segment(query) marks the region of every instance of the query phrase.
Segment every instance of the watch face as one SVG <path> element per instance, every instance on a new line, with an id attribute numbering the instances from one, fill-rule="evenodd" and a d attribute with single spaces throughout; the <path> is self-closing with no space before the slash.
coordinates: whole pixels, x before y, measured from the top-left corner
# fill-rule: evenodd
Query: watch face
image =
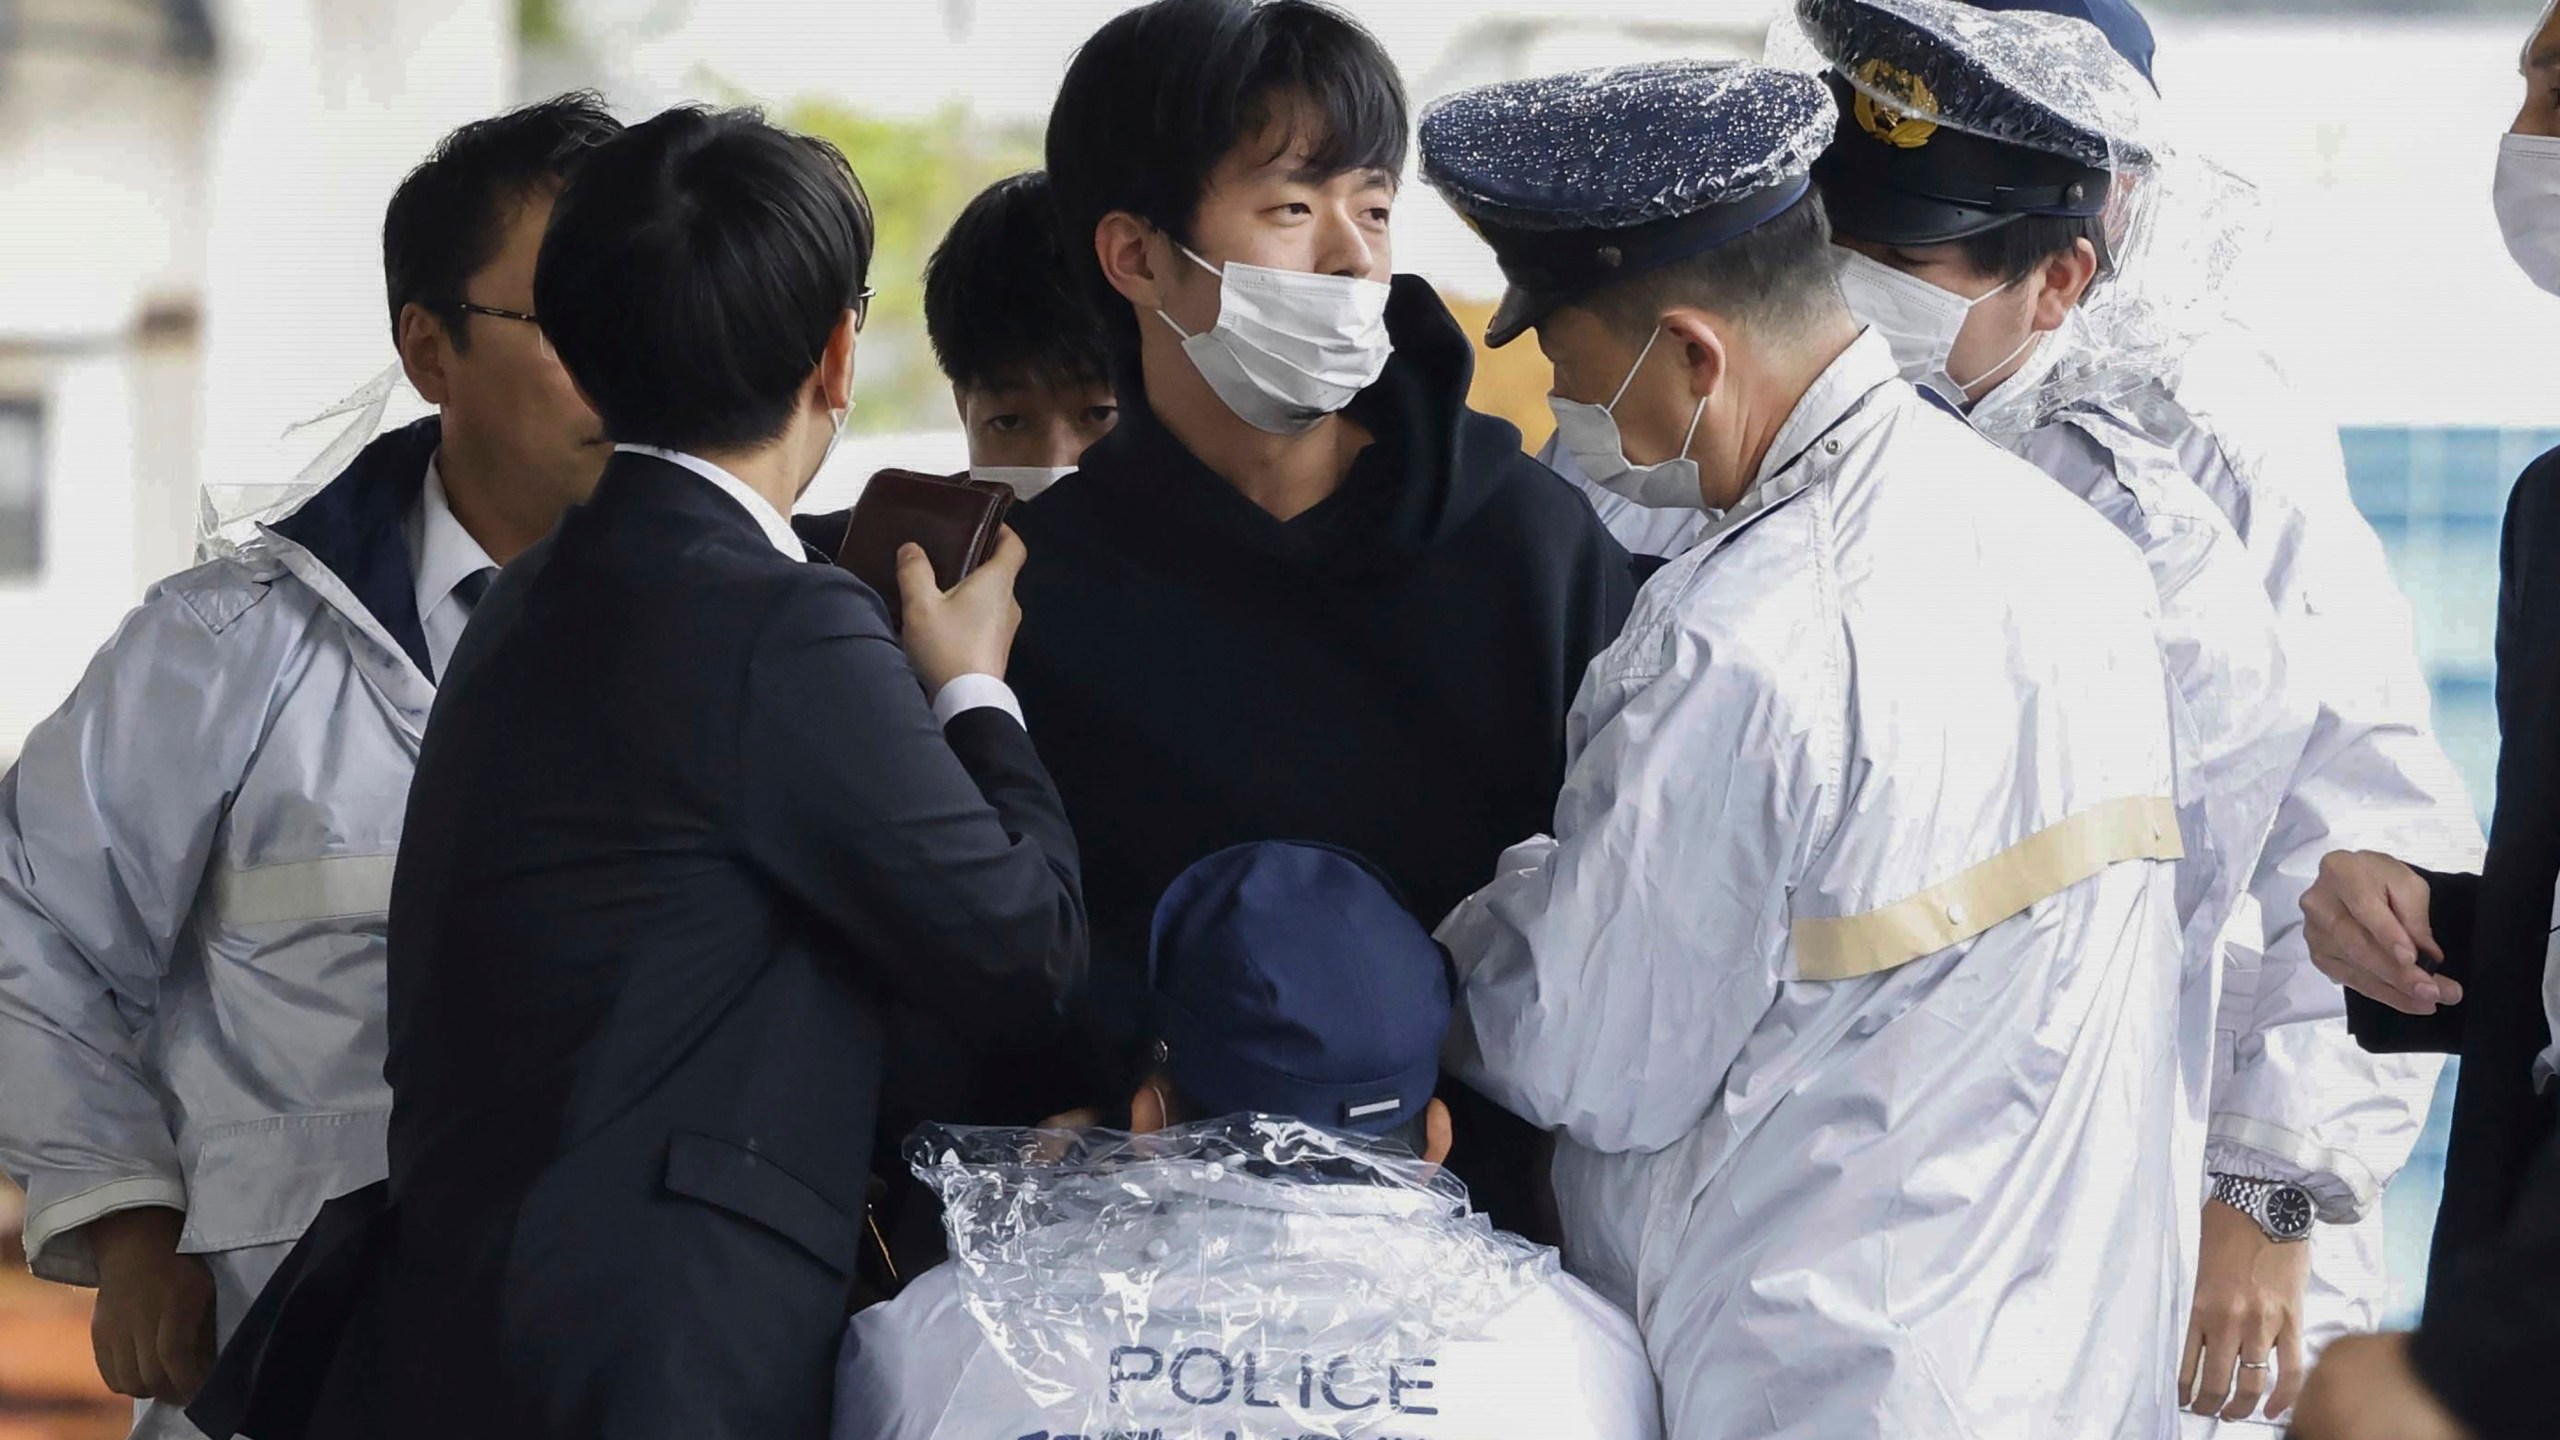
<path id="1" fill-rule="evenodd" d="M 2265 1203 L 2265 1218 L 2272 1233 L 2285 1238 L 2298 1238 L 2309 1234 L 2314 1218 L 2312 1202 L 2306 1192 L 2297 1187 L 2287 1185 L 2277 1187 L 2267 1197 Z"/>

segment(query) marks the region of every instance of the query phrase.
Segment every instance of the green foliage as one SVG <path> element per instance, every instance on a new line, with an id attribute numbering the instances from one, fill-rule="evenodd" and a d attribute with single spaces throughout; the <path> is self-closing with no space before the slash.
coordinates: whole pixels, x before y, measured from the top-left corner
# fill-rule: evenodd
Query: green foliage
<path id="1" fill-rule="evenodd" d="M 567 43 L 572 37 L 565 13 L 565 0 L 515 0 L 516 30 L 519 43 L 532 47 L 557 46 Z"/>
<path id="2" fill-rule="evenodd" d="M 953 423 L 948 388 L 932 359 L 923 329 L 922 278 L 926 260 L 960 210 L 984 187 L 1003 177 L 1041 165 L 1040 135 L 1031 127 L 994 127 L 973 120 L 965 107 L 951 106 L 925 120 L 897 120 L 868 115 L 829 101 L 804 101 L 778 113 L 780 123 L 826 139 L 845 152 L 870 197 L 878 232 L 870 283 L 877 292 L 858 354 L 856 429 L 872 432 L 911 430 Z"/>

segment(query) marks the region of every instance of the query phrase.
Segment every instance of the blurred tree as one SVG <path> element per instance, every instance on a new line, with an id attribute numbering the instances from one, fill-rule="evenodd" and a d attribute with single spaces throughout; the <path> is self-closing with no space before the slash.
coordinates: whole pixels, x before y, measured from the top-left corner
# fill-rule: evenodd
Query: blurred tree
<path id="1" fill-rule="evenodd" d="M 974 119 L 965 107 L 951 106 L 926 119 L 898 120 L 869 115 L 829 101 L 802 101 L 779 113 L 780 123 L 834 142 L 850 160 L 871 200 L 878 232 L 870 280 L 876 294 L 858 354 L 857 408 L 851 425 L 861 431 L 876 433 L 956 426 L 947 386 L 932 358 L 922 324 L 922 278 L 926 260 L 960 210 L 989 183 L 1041 165 L 1041 135 L 1031 126 L 995 126 Z"/>
<path id="2" fill-rule="evenodd" d="M 567 44 L 572 38 L 562 0 L 516 0 L 516 28 L 519 41 L 527 46 L 558 46 Z"/>

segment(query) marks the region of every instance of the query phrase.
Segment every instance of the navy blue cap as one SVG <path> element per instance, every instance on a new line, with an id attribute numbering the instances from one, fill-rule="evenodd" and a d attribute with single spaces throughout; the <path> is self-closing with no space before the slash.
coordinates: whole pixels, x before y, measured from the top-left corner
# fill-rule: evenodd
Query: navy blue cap
<path id="1" fill-rule="evenodd" d="M 1177 1091 L 1210 1115 L 1261 1112 L 1355 1133 L 1384 1134 L 1419 1116 L 1433 1094 L 1453 1005 L 1451 966 L 1446 954 L 1375 869 L 1349 851 L 1297 842 L 1259 842 L 1223 850 L 1192 865 L 1169 886 L 1153 914 L 1149 957 L 1149 1029 Z"/>
<path id="2" fill-rule="evenodd" d="M 2031 10 L 2085 20 L 2095 26 L 2117 52 L 2157 89 L 2152 66 L 2157 44 L 2147 20 L 2130 0 L 1969 0 L 1978 8 L 1997 11 Z"/>
<path id="3" fill-rule="evenodd" d="M 1787 210 L 1809 190 L 1808 170 L 1833 131 L 1833 104 L 1819 80 L 1795 71 L 1739 62 L 1676 60 L 1511 81 L 1454 93 L 1426 109 L 1419 131 L 1422 175 L 1492 247 L 1509 287 L 1487 333 L 1488 344 L 1501 347 L 1556 308 L 1594 289 L 1726 244 Z"/>
<path id="4" fill-rule="evenodd" d="M 2086 21 L 2043 13 L 2002 13 L 1956 0 L 1797 0 L 1796 17 L 1825 62 L 1840 107 L 1836 138 L 1813 169 L 1838 234 L 1887 244 L 1930 245 L 1981 234 L 2028 216 L 2092 218 L 2105 213 L 2118 171 L 2147 167 L 2152 155 L 2141 134 L 2152 92 L 2143 80 Z"/>

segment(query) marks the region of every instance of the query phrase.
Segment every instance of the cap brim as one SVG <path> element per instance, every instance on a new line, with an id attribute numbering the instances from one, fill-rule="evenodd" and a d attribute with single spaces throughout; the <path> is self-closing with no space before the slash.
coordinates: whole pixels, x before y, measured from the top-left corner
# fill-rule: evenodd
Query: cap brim
<path id="1" fill-rule="evenodd" d="M 1555 296 L 1512 285 L 1507 288 L 1487 328 L 1485 342 L 1488 348 L 1498 349 L 1510 343 L 1544 318 L 1559 302 Z"/>
<path id="2" fill-rule="evenodd" d="M 1909 246 L 1942 244 L 1982 234 L 2022 218 L 2021 214 L 1977 209 L 1877 184 L 1850 182 L 1824 185 L 1823 200 L 1835 234 L 1879 244 Z"/>

